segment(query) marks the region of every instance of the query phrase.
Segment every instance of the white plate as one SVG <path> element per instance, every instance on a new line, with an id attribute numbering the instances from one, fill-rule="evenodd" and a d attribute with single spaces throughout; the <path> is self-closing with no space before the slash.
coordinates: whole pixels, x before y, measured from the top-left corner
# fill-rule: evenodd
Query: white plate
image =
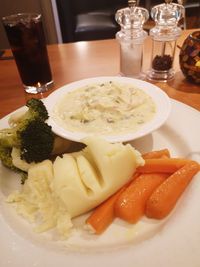
<path id="1" fill-rule="evenodd" d="M 45 99 L 45 104 L 48 110 L 50 117 L 48 123 L 52 126 L 52 130 L 57 134 L 67 139 L 75 141 L 79 141 L 88 135 L 87 133 L 69 131 L 63 128 L 55 121 L 51 115 L 53 111 L 55 104 L 64 96 L 69 92 L 77 89 L 89 84 L 102 83 L 108 81 L 113 81 L 118 82 L 124 84 L 131 84 L 147 93 L 147 94 L 151 96 L 156 105 L 157 110 L 156 114 L 153 119 L 149 122 L 145 124 L 135 132 L 131 132 L 127 134 L 113 135 L 105 136 L 104 138 L 109 141 L 114 142 L 121 142 L 133 140 L 142 137 L 159 128 L 167 119 L 171 109 L 171 106 L 169 98 L 161 89 L 154 85 L 144 81 L 130 78 L 122 77 L 111 77 L 99 77 L 86 79 L 71 83 L 55 91 L 51 94 Z"/>
<path id="2" fill-rule="evenodd" d="M 200 243 L 200 175 L 196 175 L 171 215 L 164 221 L 159 222 L 157 221 L 146 219 L 141 220 L 136 226 L 129 225 L 116 220 L 106 232 L 100 236 L 91 236 L 81 231 L 71 237 L 68 241 L 64 242 L 52 240 L 52 233 L 48 233 L 40 235 L 35 233 L 31 230 L 32 226 L 16 214 L 12 206 L 8 205 L 5 201 L 6 196 L 19 185 L 15 176 L 4 168 L 0 166 L 0 229 L 1 233 L 0 242 L 0 266 L 3 267 L 53 267 L 57 266 L 62 267 L 68 266 L 79 267 L 93 267 L 112 266 L 119 267 L 123 266 L 130 267 L 134 266 L 139 267 L 200 267 L 200 255 L 199 251 Z M 172 101 L 172 111 L 165 125 L 152 133 L 131 143 L 142 152 L 167 147 L 171 151 L 173 156 L 188 157 L 200 162 L 200 144 L 199 140 L 200 130 L 200 113 L 190 107 L 176 101 Z M 6 127 L 8 116 L 0 121 L 0 128 Z"/>

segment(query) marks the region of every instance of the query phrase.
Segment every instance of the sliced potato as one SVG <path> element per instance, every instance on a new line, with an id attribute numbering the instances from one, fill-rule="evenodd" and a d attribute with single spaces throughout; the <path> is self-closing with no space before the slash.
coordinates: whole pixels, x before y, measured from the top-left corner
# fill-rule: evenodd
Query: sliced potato
<path id="1" fill-rule="evenodd" d="M 130 180 L 135 171 L 136 167 L 143 164 L 144 162 L 139 152 L 129 145 L 117 144 L 111 144 L 99 138 L 90 137 L 82 141 L 87 145 L 87 148 L 79 152 L 72 154 L 66 154 L 62 157 L 57 157 L 53 165 L 54 171 L 54 179 L 52 185 L 52 189 L 64 203 L 71 216 L 74 217 L 90 210 L 98 205 L 114 193 L 129 180 Z"/>

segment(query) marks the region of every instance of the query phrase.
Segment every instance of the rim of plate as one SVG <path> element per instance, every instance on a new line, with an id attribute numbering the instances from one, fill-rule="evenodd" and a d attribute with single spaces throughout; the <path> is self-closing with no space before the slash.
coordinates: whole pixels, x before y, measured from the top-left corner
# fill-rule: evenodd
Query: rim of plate
<path id="1" fill-rule="evenodd" d="M 82 87 L 89 84 L 96 83 L 100 83 L 104 82 L 109 81 L 119 82 L 123 84 L 132 84 L 139 89 L 143 90 L 147 94 L 152 98 L 156 106 L 157 111 L 153 119 L 142 126 L 136 131 L 124 134 L 108 135 L 102 135 L 106 140 L 112 142 L 125 142 L 140 138 L 150 133 L 159 128 L 164 124 L 168 117 L 170 113 L 171 109 L 171 103 L 170 99 L 167 94 L 155 85 L 142 80 L 132 78 L 112 76 L 102 76 L 98 77 L 90 78 L 80 80 L 67 84 L 53 92 L 44 100 L 44 102 L 49 114 L 48 124 L 52 126 L 52 129 L 54 133 L 64 138 L 74 141 L 80 142 L 84 138 L 89 135 L 97 135 L 95 134 L 90 134 L 86 133 L 67 130 L 61 126 L 56 122 L 52 116 L 53 110 L 58 101 L 60 101 L 63 96 L 72 91 Z"/>

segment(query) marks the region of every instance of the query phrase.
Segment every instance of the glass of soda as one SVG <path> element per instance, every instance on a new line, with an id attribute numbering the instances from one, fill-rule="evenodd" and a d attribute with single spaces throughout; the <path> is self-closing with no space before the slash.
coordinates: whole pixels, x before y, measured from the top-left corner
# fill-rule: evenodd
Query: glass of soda
<path id="1" fill-rule="evenodd" d="M 48 56 L 44 32 L 42 22 L 41 15 L 33 13 L 20 13 L 1 18 L 10 44 L 12 52 L 16 62 L 17 66 L 24 88 L 27 93 L 35 94 L 44 92 L 49 90 L 49 89 L 53 83 L 51 71 Z"/>

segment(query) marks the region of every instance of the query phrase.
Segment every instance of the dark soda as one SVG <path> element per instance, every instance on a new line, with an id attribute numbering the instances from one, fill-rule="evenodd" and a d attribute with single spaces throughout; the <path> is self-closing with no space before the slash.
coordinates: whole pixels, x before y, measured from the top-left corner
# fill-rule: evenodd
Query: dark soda
<path id="1" fill-rule="evenodd" d="M 44 32 L 41 19 L 38 21 L 32 18 L 27 18 L 17 22 L 4 23 L 4 25 L 11 48 L 23 83 L 26 86 L 33 86 L 38 87 L 48 83 L 52 81 L 52 76 L 50 67 L 48 57 L 45 39 Z"/>

